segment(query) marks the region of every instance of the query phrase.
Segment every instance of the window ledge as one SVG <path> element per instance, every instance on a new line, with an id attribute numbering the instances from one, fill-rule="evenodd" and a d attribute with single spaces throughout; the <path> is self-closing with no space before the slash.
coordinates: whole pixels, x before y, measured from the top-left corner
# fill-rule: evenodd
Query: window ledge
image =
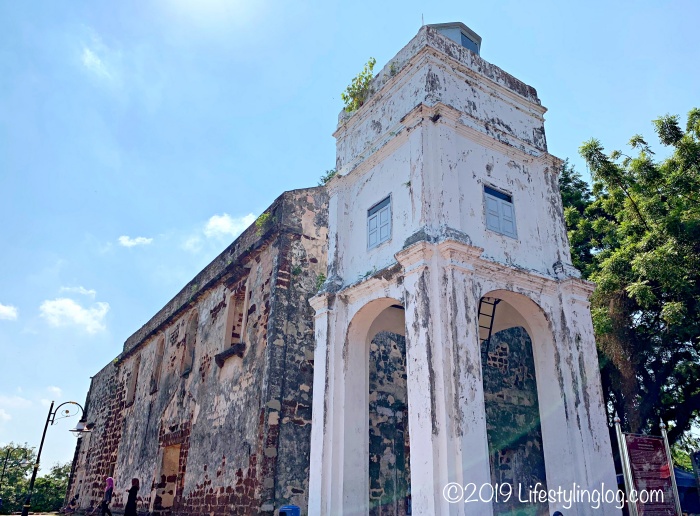
<path id="1" fill-rule="evenodd" d="M 243 358 L 246 347 L 246 343 L 239 343 L 233 345 L 226 350 L 218 354 L 214 357 L 216 363 L 219 367 L 223 367 L 225 361 L 231 357 L 236 356 Z"/>

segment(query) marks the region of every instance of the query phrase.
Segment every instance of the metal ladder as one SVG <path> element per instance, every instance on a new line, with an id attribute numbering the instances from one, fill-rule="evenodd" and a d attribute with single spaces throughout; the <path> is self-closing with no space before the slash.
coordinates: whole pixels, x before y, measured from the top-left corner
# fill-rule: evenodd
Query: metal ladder
<path id="1" fill-rule="evenodd" d="M 484 343 L 490 339 L 492 332 L 495 315 L 496 306 L 500 301 L 500 299 L 486 297 L 482 297 L 479 304 L 478 319 L 479 337 L 481 346 L 483 347 Z"/>

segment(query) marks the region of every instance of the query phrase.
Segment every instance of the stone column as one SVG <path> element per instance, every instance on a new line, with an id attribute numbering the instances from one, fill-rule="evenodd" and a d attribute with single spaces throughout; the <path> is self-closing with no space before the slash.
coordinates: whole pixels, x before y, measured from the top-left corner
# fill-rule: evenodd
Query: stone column
<path id="1" fill-rule="evenodd" d="M 568 438 L 564 443 L 561 438 L 553 440 L 571 454 L 574 459 L 567 469 L 560 464 L 547 470 L 548 482 L 554 487 L 570 488 L 571 484 L 565 482 L 571 478 L 579 488 L 594 490 L 617 489 L 616 477 L 611 457 L 611 447 L 604 406 L 595 342 L 588 298 L 592 292 L 594 285 L 575 278 L 569 278 L 559 282 L 559 293 L 561 315 L 557 325 L 558 341 L 565 343 L 566 347 L 558 365 L 570 380 L 570 391 L 567 395 L 567 407 Z M 606 503 L 596 510 L 585 504 L 579 504 L 577 514 L 621 514 L 614 504 Z M 566 478 L 556 478 L 559 469 L 566 469 Z"/>
<path id="2" fill-rule="evenodd" d="M 323 292 L 312 298 L 310 302 L 315 311 L 315 330 L 314 371 L 310 460 L 309 499 L 308 514 L 323 516 L 332 514 L 330 502 L 333 489 L 332 449 L 334 384 L 332 380 L 333 372 L 332 367 L 334 327 L 333 323 L 336 313 L 328 306 L 335 296 Z"/>
<path id="3" fill-rule="evenodd" d="M 418 242 L 396 255 L 404 270 L 407 340 L 406 347 L 411 458 L 411 493 L 414 514 L 491 514 L 491 504 L 448 503 L 442 492 L 448 483 L 455 482 L 463 486 L 470 481 L 478 486 L 490 480 L 484 412 L 483 388 L 481 383 L 477 331 L 469 325 L 475 320 L 473 283 L 469 265 L 463 261 L 471 256 L 468 252 L 457 259 L 455 251 L 459 244 Z"/>
<path id="4" fill-rule="evenodd" d="M 438 244 L 441 258 L 443 274 L 441 295 L 444 305 L 441 309 L 445 355 L 452 367 L 450 379 L 453 389 L 448 401 L 449 438 L 453 444 L 454 463 L 450 471 L 450 482 L 456 482 L 463 487 L 472 484 L 476 490 L 474 498 L 478 498 L 481 487 L 491 483 L 481 361 L 481 350 L 478 328 L 478 310 L 482 292 L 474 276 L 474 263 L 484 250 L 461 241 L 466 235 L 459 240 L 447 239 Z M 479 501 L 454 504 L 451 508 L 451 513 L 461 514 L 492 515 L 492 503 Z M 490 497 L 490 489 L 487 485 L 482 492 L 485 497 Z M 465 497 L 471 492 L 472 488 L 465 488 Z"/>

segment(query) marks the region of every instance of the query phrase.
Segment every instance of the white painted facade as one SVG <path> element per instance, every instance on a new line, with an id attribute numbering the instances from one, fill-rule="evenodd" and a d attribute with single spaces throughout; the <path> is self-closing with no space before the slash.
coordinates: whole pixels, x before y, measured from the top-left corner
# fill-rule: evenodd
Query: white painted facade
<path id="1" fill-rule="evenodd" d="M 316 335 L 309 515 L 368 514 L 368 344 L 379 330 L 405 334 L 410 436 L 411 491 L 413 514 L 492 514 L 491 503 L 447 503 L 442 490 L 450 482 L 480 486 L 491 482 L 485 417 L 478 321 L 479 301 L 484 295 L 502 300 L 493 328 L 526 327 L 533 344 L 548 488 L 617 489 L 605 417 L 588 298 L 593 286 L 581 280 L 571 264 L 557 180 L 561 161 L 547 153 L 542 106 L 534 89 L 524 84 L 426 25 L 374 79 L 372 96 L 355 114 L 341 113 L 337 136 L 337 175 L 329 184 L 329 277 L 324 290 L 311 301 L 316 311 Z M 516 226 L 516 238 L 487 229 L 484 186 L 510 197 Z M 389 196 L 391 200 L 391 234 L 388 240 L 368 250 L 368 210 Z M 556 501 L 549 504 L 549 511 L 561 510 L 566 514 L 620 514 L 613 504 L 595 509 L 584 503 L 568 508 Z"/>

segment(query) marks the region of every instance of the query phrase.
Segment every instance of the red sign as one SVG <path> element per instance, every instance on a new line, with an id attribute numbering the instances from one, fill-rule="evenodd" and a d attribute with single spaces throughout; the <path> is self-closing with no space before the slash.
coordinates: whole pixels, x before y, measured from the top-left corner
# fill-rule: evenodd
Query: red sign
<path id="1" fill-rule="evenodd" d="M 636 490 L 637 507 L 640 516 L 676 516 L 675 500 L 671 476 L 671 472 L 663 438 L 659 437 L 634 435 L 626 434 L 625 438 L 627 445 L 634 485 Z M 630 493 L 628 493 L 628 500 L 632 500 Z"/>

